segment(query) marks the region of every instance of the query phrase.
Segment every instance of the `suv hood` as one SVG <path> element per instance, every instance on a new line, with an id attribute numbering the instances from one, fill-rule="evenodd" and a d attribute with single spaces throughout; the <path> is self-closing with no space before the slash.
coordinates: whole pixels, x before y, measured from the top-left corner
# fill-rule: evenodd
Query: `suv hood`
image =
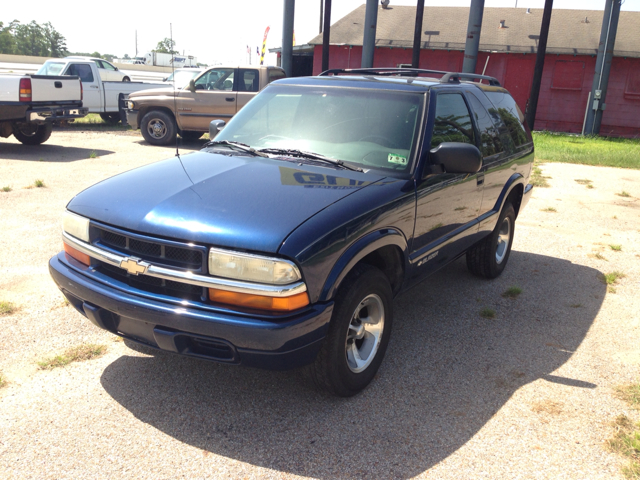
<path id="1" fill-rule="evenodd" d="M 113 226 L 147 235 L 203 244 L 253 251 L 276 253 L 284 240 L 296 227 L 329 205 L 385 177 L 370 172 L 366 173 L 294 163 L 282 160 L 201 152 L 196 152 L 142 167 L 110 178 L 85 190 L 72 199 L 66 208 L 78 214 Z"/>

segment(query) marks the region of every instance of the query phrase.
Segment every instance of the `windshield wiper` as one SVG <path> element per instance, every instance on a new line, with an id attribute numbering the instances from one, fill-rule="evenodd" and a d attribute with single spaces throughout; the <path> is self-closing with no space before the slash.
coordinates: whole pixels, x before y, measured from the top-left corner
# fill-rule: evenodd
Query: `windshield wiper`
<path id="1" fill-rule="evenodd" d="M 259 149 L 259 152 L 285 155 L 289 156 L 322 161 L 337 166 L 354 171 L 363 172 L 364 170 L 358 167 L 354 167 L 347 164 L 340 160 L 333 159 L 316 153 L 298 150 L 298 149 L 268 148 Z"/>
<path id="2" fill-rule="evenodd" d="M 204 148 L 219 145 L 224 145 L 237 150 L 249 153 L 255 156 L 261 156 L 259 157 L 269 158 L 268 154 L 261 153 L 248 145 L 243 143 L 225 140 L 219 141 L 214 140 L 207 143 L 202 147 Z"/>

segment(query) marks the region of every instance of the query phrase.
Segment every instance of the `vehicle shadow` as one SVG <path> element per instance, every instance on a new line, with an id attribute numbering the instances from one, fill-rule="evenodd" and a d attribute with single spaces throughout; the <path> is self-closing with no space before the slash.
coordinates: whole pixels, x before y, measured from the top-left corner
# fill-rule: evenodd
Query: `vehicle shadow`
<path id="1" fill-rule="evenodd" d="M 116 153 L 114 151 L 88 148 L 68 147 L 54 144 L 56 138 L 51 138 L 48 143 L 34 146 L 12 143 L 5 143 L 0 141 L 0 158 L 8 160 L 42 161 L 52 163 L 63 163 L 89 159 L 93 156 L 102 157 Z"/>
<path id="2" fill-rule="evenodd" d="M 145 357 L 125 355 L 108 366 L 100 379 L 105 391 L 138 419 L 191 446 L 257 466 L 308 477 L 407 478 L 417 475 L 443 460 L 469 441 L 521 386 L 539 379 L 580 388 L 597 388 L 586 379 L 564 378 L 554 373 L 580 345 L 600 309 L 607 289 L 598 279 L 599 271 L 556 258 L 513 251 L 506 271 L 498 280 L 486 281 L 470 276 L 462 258 L 395 301 L 394 332 L 384 363 L 374 381 L 363 393 L 348 399 L 336 398 L 314 391 L 303 371 L 274 372 L 224 366 L 166 354 Z M 517 299 L 502 298 L 500 294 L 515 284 L 523 290 Z M 485 319 L 478 314 L 484 306 L 496 310 L 495 319 Z"/>

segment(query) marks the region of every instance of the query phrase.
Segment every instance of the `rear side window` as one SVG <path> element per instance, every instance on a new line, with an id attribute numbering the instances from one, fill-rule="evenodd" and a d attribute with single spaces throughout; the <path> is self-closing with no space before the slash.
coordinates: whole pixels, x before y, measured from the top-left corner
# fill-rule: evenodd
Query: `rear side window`
<path id="1" fill-rule="evenodd" d="M 259 74 L 258 70 L 250 69 L 240 69 L 239 74 L 238 91 L 243 92 L 259 92 Z"/>
<path id="2" fill-rule="evenodd" d="M 82 82 L 90 83 L 94 82 L 93 74 L 90 66 L 86 64 L 71 64 L 65 73 L 67 75 L 75 75 L 79 76 Z"/>
<path id="3" fill-rule="evenodd" d="M 475 144 L 474 133 L 469 111 L 462 95 L 456 93 L 454 94 L 438 94 L 436 102 L 436 114 L 431 141 L 431 148 L 437 147 L 440 143 L 447 142 L 460 142 L 464 143 Z"/>
<path id="4" fill-rule="evenodd" d="M 480 134 L 480 149 L 484 157 L 493 155 L 502 152 L 504 149 L 498 131 L 493 123 L 489 114 L 478 98 L 469 92 L 468 96 L 473 112 L 474 117 Z"/>
<path id="5" fill-rule="evenodd" d="M 514 99 L 508 93 L 496 91 L 485 91 L 485 93 L 495 107 L 495 112 L 489 111 L 490 114 L 498 116 L 504 123 L 516 147 L 528 142 L 528 137 L 524 123 L 524 116 L 517 105 Z"/>
<path id="6" fill-rule="evenodd" d="M 281 70 L 277 69 L 269 69 L 268 74 L 268 81 L 269 83 L 275 80 L 281 79 L 286 77 L 285 72 Z"/>

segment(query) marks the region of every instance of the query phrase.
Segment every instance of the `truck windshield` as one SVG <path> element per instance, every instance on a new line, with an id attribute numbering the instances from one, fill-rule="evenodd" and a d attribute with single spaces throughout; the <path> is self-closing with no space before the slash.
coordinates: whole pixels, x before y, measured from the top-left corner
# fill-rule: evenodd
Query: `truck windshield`
<path id="1" fill-rule="evenodd" d="M 326 88 L 303 86 L 271 85 L 258 95 L 242 109 L 216 137 L 216 141 L 225 140 L 243 143 L 257 149 L 294 149 L 315 153 L 334 159 L 343 161 L 365 169 L 381 169 L 393 174 L 409 174 L 425 96 L 420 93 L 334 87 Z"/>
<path id="2" fill-rule="evenodd" d="M 46 61 L 35 74 L 40 75 L 47 75 L 56 76 L 61 75 L 62 70 L 66 64 L 59 62 L 52 62 Z"/>

